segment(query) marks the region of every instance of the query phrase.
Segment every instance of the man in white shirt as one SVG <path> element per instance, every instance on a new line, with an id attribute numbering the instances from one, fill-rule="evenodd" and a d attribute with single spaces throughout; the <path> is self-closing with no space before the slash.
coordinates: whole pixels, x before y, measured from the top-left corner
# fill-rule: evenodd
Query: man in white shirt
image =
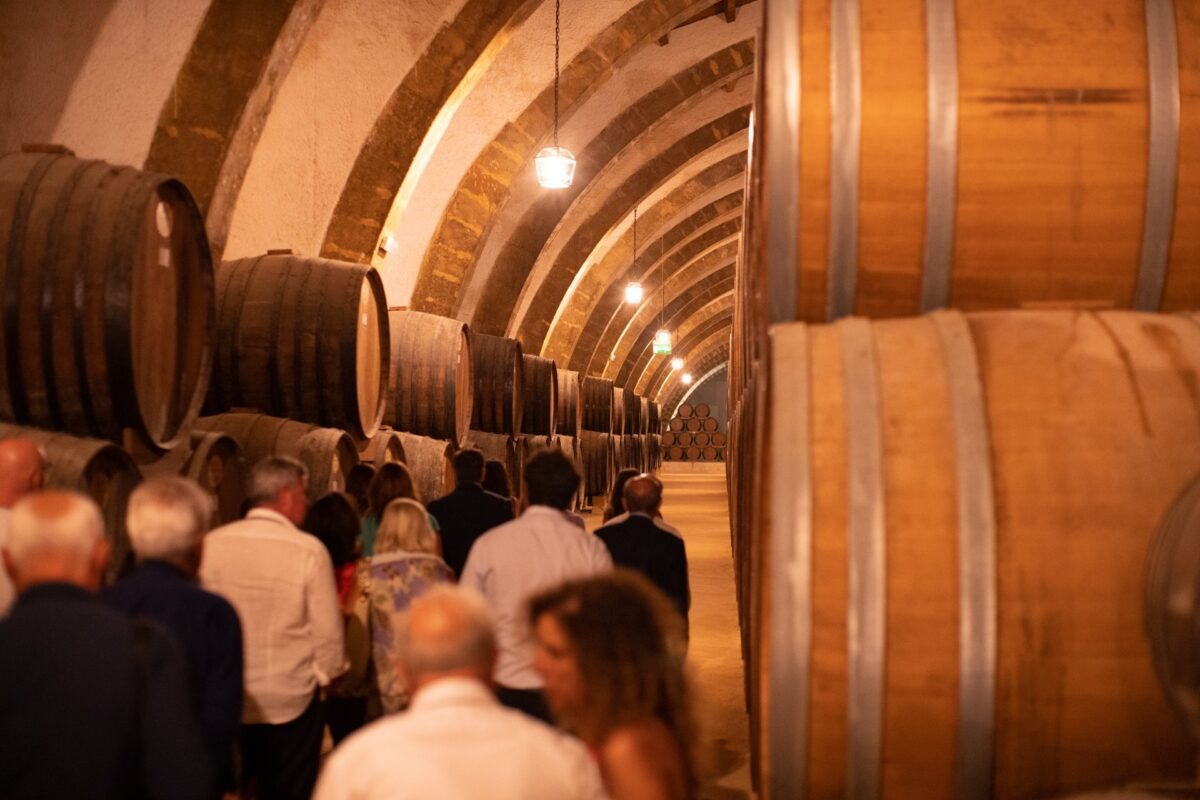
<path id="1" fill-rule="evenodd" d="M 407 712 L 386 717 L 349 738 L 328 760 L 313 800 L 478 800 L 581 800 L 604 796 L 596 766 L 580 742 L 497 703 L 490 686 L 497 648 L 486 604 L 472 590 L 439 585 L 415 600 L 397 634 L 402 670 L 414 697 Z"/>
<path id="2" fill-rule="evenodd" d="M 292 458 L 268 457 L 254 466 L 249 477 L 249 498 L 254 506 L 244 519 L 216 529 L 204 538 L 200 575 L 203 586 L 229 600 L 238 613 L 244 634 L 245 686 L 241 733 L 244 780 L 257 782 L 259 798 L 310 798 L 317 774 L 324 723 L 321 689 L 345 669 L 342 621 L 331 560 L 321 541 L 297 528 L 307 510 L 305 466 Z"/>
<path id="3" fill-rule="evenodd" d="M 39 446 L 29 438 L 13 437 L 0 442 L 0 548 L 4 547 L 7 540 L 12 507 L 22 498 L 42 487 L 44 475 L 44 460 Z M 6 615 L 15 598 L 15 592 L 11 581 L 5 570 L 0 569 L 0 619 Z"/>
<path id="4" fill-rule="evenodd" d="M 494 615 L 499 652 L 495 675 L 499 702 L 545 720 L 551 719 L 541 691 L 542 681 L 532 667 L 534 649 L 527 619 L 527 601 L 536 592 L 567 580 L 612 570 L 612 560 L 604 543 L 572 522 L 568 511 L 580 479 L 572 463 L 562 452 L 556 449 L 537 452 L 525 465 L 521 499 L 527 507 L 518 519 L 492 529 L 474 542 L 459 582 L 482 593 Z"/>

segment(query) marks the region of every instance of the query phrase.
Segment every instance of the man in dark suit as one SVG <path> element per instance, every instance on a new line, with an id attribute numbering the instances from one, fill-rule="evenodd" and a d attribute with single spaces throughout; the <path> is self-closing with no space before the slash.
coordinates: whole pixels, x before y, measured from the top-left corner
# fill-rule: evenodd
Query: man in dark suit
<path id="1" fill-rule="evenodd" d="M 203 536 L 210 527 L 212 500 L 194 481 L 175 476 L 149 479 L 137 487 L 129 498 L 126 530 L 140 566 L 103 594 L 112 606 L 134 617 L 147 616 L 171 631 L 182 645 L 191 680 L 191 695 L 219 789 L 234 789 L 233 750 L 240 727 L 243 696 L 243 654 L 242 629 L 236 612 L 228 601 L 199 587 L 197 580 Z"/>
<path id="2" fill-rule="evenodd" d="M 659 515 L 662 499 L 662 484 L 652 476 L 644 474 L 630 479 L 625 484 L 623 495 L 627 513 L 615 517 L 596 531 L 610 551 L 614 564 L 636 570 L 644 574 L 674 602 L 686 624 L 690 605 L 690 594 L 686 550 L 683 539 L 674 529 L 662 522 Z"/>
<path id="3" fill-rule="evenodd" d="M 32 494 L 15 505 L 3 559 L 19 596 L 9 617 L 0 624 L 0 794 L 7 800 L 31 798 L 205 800 L 212 795 L 207 759 L 188 693 L 186 668 L 174 637 L 154 622 L 135 622 L 100 602 L 95 595 L 104 572 L 109 550 L 99 509 L 90 499 L 68 492 L 55 491 Z"/>
<path id="4" fill-rule="evenodd" d="M 484 473 L 485 459 L 480 450 L 468 448 L 458 451 L 452 459 L 456 475 L 456 489 L 449 494 L 428 504 L 427 510 L 440 524 L 444 559 L 457 576 L 461 575 L 472 545 L 484 532 L 514 519 L 510 499 L 484 490 L 481 485 Z"/>

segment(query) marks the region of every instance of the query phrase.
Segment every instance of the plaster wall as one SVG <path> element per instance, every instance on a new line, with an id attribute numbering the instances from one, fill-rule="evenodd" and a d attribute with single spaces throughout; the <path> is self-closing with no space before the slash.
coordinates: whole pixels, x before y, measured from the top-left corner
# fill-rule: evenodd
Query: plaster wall
<path id="1" fill-rule="evenodd" d="M 234 209 L 224 257 L 231 259 L 252 256 L 277 247 L 289 247 L 303 255 L 318 255 L 332 213 L 357 156 L 381 109 L 429 44 L 439 28 L 455 17 L 465 0 L 328 0 L 314 23 L 280 91 L 252 159 Z"/>
<path id="2" fill-rule="evenodd" d="M 0 4 L 0 72 L 3 86 L 0 151 L 14 150 L 26 142 L 51 142 L 65 145 L 84 158 L 100 158 L 119 164 L 143 166 L 158 119 L 209 5 L 209 0 L 7 0 Z"/>

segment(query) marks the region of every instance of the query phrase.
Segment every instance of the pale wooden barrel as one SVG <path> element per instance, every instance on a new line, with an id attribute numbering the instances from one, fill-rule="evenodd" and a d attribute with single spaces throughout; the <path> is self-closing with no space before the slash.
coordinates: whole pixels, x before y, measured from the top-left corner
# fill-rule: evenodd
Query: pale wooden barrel
<path id="1" fill-rule="evenodd" d="M 584 428 L 584 406 L 579 373 L 573 370 L 557 369 L 558 387 L 557 433 L 566 436 L 574 437 L 578 436 L 578 432 Z"/>
<path id="2" fill-rule="evenodd" d="M 133 566 L 133 556 L 126 531 L 125 518 L 129 496 L 142 479 L 141 473 L 129 454 L 110 442 L 71 436 L 67 434 L 0 423 L 0 440 L 19 436 L 32 440 L 42 448 L 46 462 L 44 477 L 44 488 L 77 491 L 92 498 L 100 508 L 104 519 L 105 531 L 111 546 L 107 575 L 110 581 Z"/>
<path id="3" fill-rule="evenodd" d="M 450 318 L 408 310 L 388 309 L 391 348 L 388 389 L 384 421 L 392 428 L 460 444 L 470 427 L 474 400 L 470 330 L 466 324 Z"/>
<path id="4" fill-rule="evenodd" d="M 142 471 L 146 477 L 165 475 L 181 475 L 194 480 L 214 498 L 213 527 L 240 519 L 246 495 L 248 471 L 241 447 L 234 438 L 219 432 L 193 431 L 185 444 L 178 445 L 156 461 L 142 466 Z"/>
<path id="5" fill-rule="evenodd" d="M 376 469 L 390 462 L 406 462 L 406 457 L 400 432 L 389 427 L 381 427 L 368 441 L 357 443 L 360 463 L 368 464 Z"/>
<path id="6" fill-rule="evenodd" d="M 411 474 L 421 502 L 427 504 L 453 491 L 455 484 L 455 477 L 452 460 L 455 449 L 450 442 L 401 432 L 400 436 L 406 458 L 406 464 Z"/>
<path id="7" fill-rule="evenodd" d="M 583 395 L 584 413 L 584 429 L 595 432 L 608 433 L 613 432 L 613 406 L 614 390 L 613 381 L 595 377 L 587 376 L 582 378 L 581 385 L 581 391 Z"/>
<path id="8" fill-rule="evenodd" d="M 485 432 L 507 434 L 513 436 L 520 434 L 523 414 L 524 388 L 524 375 L 523 358 L 520 343 L 513 339 L 478 334 L 472 336 L 472 359 L 474 378 L 474 405 L 471 429 Z"/>
<path id="9" fill-rule="evenodd" d="M 1154 534 L 1165 513 L 1200 469 L 1200 426 L 1194 377 L 1200 370 L 1200 326 L 1185 318 L 1131 313 L 1011 312 L 964 314 L 943 312 L 928 317 L 871 323 L 858 318 L 818 328 L 796 324 L 774 328 L 771 339 L 762 468 L 750 474 L 762 503 L 754 510 L 763 527 L 748 552 L 761 548 L 769 580 L 753 579 L 764 614 L 753 630 L 752 690 L 766 797 L 848 796 L 1038 798 L 1138 781 L 1178 780 L 1195 774 L 1195 750 L 1157 681 L 1144 624 L 1144 576 Z"/>
<path id="10" fill-rule="evenodd" d="M 0 370 L 0 420 L 122 442 L 125 429 L 131 429 L 146 446 L 163 451 L 179 444 L 203 402 L 212 367 L 211 342 L 215 326 L 213 269 L 202 217 L 185 185 L 172 178 L 73 157 L 61 148 L 57 151 L 0 155 L 0 285 L 5 310 L 0 323 L 0 351 L 6 359 Z"/>
<path id="11" fill-rule="evenodd" d="M 344 491 L 349 471 L 359 462 L 357 449 L 353 440 L 345 431 L 264 415 L 235 412 L 198 418 L 194 426 L 196 430 L 224 433 L 236 440 L 241 447 L 248 467 L 252 469 L 254 465 L 264 458 L 275 455 L 288 456 L 301 461 L 308 469 L 308 496 L 312 502 L 328 493 Z"/>
<path id="12" fill-rule="evenodd" d="M 359 441 L 373 436 L 383 418 L 389 375 L 389 329 L 382 281 L 370 266 L 296 256 L 285 250 L 223 263 L 217 274 L 218 334 L 213 380 L 206 411 L 212 413 L 242 408 L 331 428 L 343 428 Z"/>
<path id="13" fill-rule="evenodd" d="M 524 384 L 523 415 L 521 429 L 522 433 L 532 436 L 555 436 L 557 429 L 558 397 L 558 386 L 557 367 L 553 360 L 530 355 L 523 355 Z"/>

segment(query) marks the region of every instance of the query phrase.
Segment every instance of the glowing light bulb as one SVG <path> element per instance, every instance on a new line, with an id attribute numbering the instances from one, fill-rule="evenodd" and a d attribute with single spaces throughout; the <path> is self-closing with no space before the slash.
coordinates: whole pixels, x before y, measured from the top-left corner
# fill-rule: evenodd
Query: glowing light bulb
<path id="1" fill-rule="evenodd" d="M 694 379 L 691 373 L 684 373 L 681 378 L 683 383 L 686 385 L 691 385 Z"/>
<path id="2" fill-rule="evenodd" d="M 672 370 L 677 371 L 683 369 L 684 365 L 684 362 L 682 358 L 677 357 L 672 359 L 671 364 Z"/>
<path id="3" fill-rule="evenodd" d="M 625 288 L 624 292 L 625 302 L 631 304 L 640 304 L 644 297 L 644 290 L 641 284 L 637 282 L 630 282 Z"/>
<path id="4" fill-rule="evenodd" d="M 576 166 L 576 159 L 569 150 L 563 147 L 546 147 L 539 152 L 535 159 L 535 165 L 539 184 L 544 188 L 557 189 L 567 188 L 571 186 Z"/>

